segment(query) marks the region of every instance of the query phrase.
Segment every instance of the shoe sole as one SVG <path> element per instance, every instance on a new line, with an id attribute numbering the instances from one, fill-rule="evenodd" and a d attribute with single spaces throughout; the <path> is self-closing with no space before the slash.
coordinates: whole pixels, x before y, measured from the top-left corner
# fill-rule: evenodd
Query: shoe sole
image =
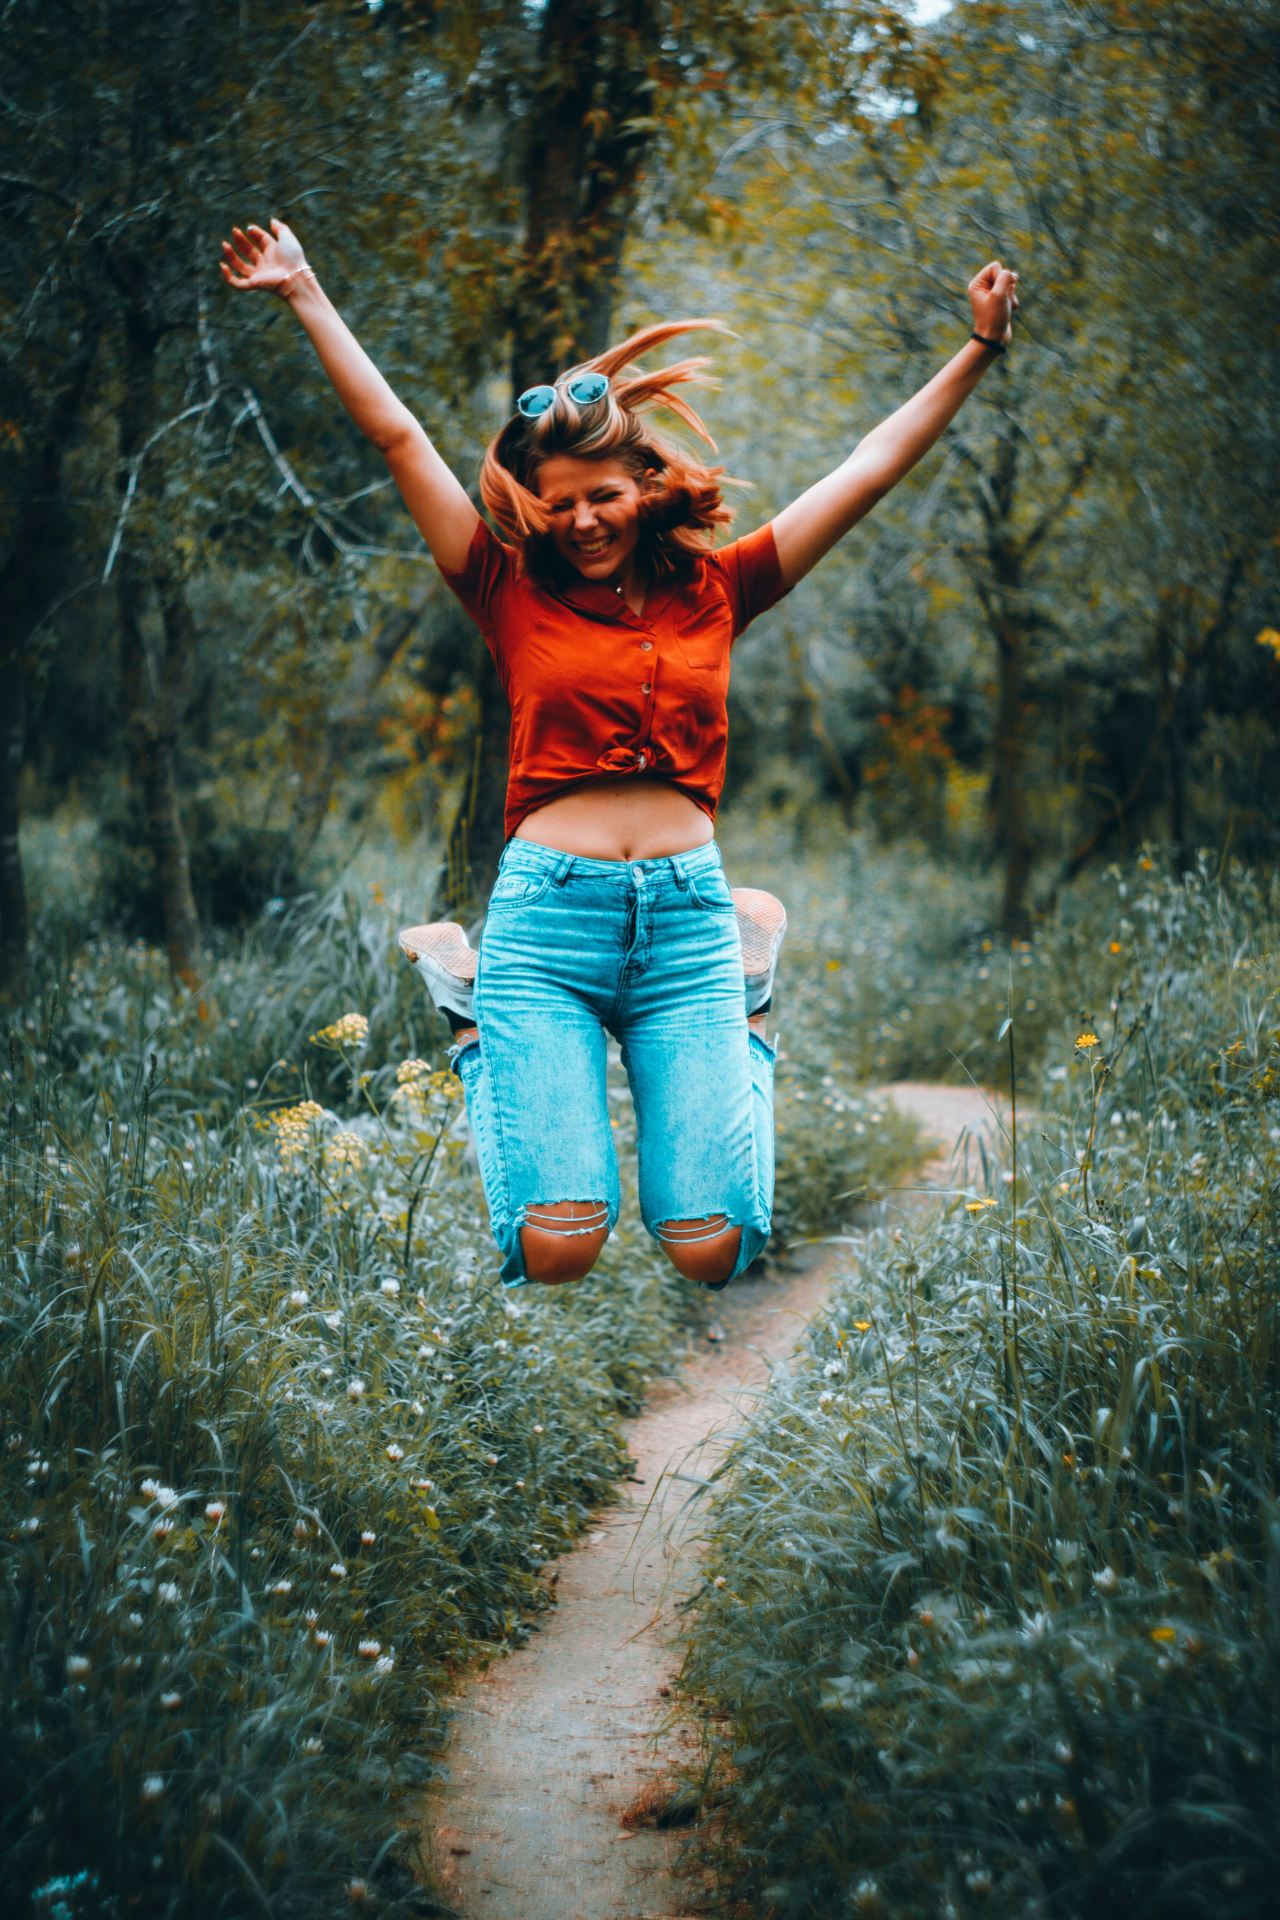
<path id="1" fill-rule="evenodd" d="M 420 958 L 425 958 L 436 972 L 449 975 L 469 989 L 474 985 L 479 957 L 470 945 L 462 928 L 455 923 L 434 923 L 402 930 L 398 936 L 399 946 L 411 964 L 417 965 Z"/>

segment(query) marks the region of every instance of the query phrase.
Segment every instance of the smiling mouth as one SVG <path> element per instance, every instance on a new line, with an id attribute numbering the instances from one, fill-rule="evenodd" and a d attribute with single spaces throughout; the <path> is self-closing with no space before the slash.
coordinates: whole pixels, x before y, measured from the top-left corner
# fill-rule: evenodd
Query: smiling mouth
<path id="1" fill-rule="evenodd" d="M 603 552 L 614 543 L 612 536 L 603 536 L 598 539 L 588 542 L 580 541 L 574 543 L 575 551 L 587 557 L 593 557 Z"/>

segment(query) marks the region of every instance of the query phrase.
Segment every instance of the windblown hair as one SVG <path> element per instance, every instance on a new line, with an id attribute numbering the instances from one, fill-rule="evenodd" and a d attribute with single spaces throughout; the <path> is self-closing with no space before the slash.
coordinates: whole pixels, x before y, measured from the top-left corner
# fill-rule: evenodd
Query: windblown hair
<path id="1" fill-rule="evenodd" d="M 523 549 L 526 564 L 535 575 L 552 576 L 561 565 L 550 537 L 551 516 L 536 492 L 538 467 L 552 456 L 619 461 L 647 484 L 640 511 L 642 544 L 655 577 L 683 571 L 713 546 L 715 528 L 729 524 L 734 516 L 722 499 L 722 485 L 743 484 L 728 479 L 721 467 L 704 465 L 652 426 L 643 413 L 661 406 L 715 451 L 715 442 L 693 407 L 672 389 L 684 384 L 711 386 L 707 356 L 692 357 L 658 369 L 619 376 L 641 356 L 676 336 L 695 330 L 730 332 L 719 320 L 668 321 L 645 328 L 618 345 L 563 372 L 555 381 L 556 401 L 534 421 L 517 413 L 489 444 L 479 476 L 482 501 L 502 529 Z M 609 376 L 609 391 L 598 401 L 580 406 L 568 396 L 568 382 L 588 371 Z"/>

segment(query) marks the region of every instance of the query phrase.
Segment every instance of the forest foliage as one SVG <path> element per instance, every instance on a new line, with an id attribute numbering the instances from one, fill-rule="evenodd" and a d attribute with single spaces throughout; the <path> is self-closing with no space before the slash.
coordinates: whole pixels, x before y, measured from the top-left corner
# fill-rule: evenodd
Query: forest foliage
<path id="1" fill-rule="evenodd" d="M 287 216 L 358 334 L 466 480 L 509 404 L 509 385 L 650 316 L 717 310 L 741 336 L 717 353 L 724 389 L 710 410 L 730 472 L 754 480 L 740 523 L 757 521 L 837 460 L 963 341 L 965 281 L 990 256 L 1019 267 L 1019 338 L 924 464 L 742 647 L 734 684 L 732 789 L 775 799 L 829 795 L 885 836 L 940 837 L 1000 869 L 1008 936 L 1087 863 L 1152 831 L 1182 868 L 1202 841 L 1270 856 L 1280 682 L 1276 603 L 1276 15 L 1274 1 L 967 0 L 921 26 L 888 5 L 575 4 L 202 6 L 123 0 L 51 10 L 16 0 L 0 22 L 6 81 L 0 317 L 0 559 L 6 608 L 0 929 L 10 992 L 20 990 L 29 938 L 18 823 L 62 810 L 93 821 L 97 885 L 82 900 L 86 919 L 164 941 L 177 974 L 197 979 L 208 939 L 314 876 L 319 852 L 373 831 L 432 843 L 422 886 L 462 901 L 492 855 L 505 723 L 482 647 L 442 588 L 375 455 L 349 428 L 283 306 L 230 296 L 216 273 L 217 241 L 235 220 Z"/>

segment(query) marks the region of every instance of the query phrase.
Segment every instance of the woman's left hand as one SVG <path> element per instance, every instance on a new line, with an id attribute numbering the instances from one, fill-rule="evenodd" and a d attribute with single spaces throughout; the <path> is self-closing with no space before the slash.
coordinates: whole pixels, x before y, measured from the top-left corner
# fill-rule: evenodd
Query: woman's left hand
<path id="1" fill-rule="evenodd" d="M 1007 345 L 1012 338 L 1012 317 L 1019 305 L 1016 291 L 1018 274 L 1003 267 L 999 261 L 991 261 L 969 282 L 968 291 L 974 318 L 974 331 L 985 338 Z"/>

